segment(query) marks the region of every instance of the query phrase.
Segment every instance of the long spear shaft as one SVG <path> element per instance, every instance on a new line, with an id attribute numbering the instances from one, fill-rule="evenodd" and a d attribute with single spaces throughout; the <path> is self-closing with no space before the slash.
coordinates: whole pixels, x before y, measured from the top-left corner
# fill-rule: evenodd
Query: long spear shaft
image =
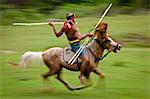
<path id="1" fill-rule="evenodd" d="M 79 56 L 82 51 L 85 47 L 87 43 L 88 43 L 90 39 L 88 37 L 86 41 L 85 39 L 84 45 L 82 45 L 74 55 L 69 61 L 68 63 L 72 65 L 76 60 Z M 112 2 L 105 11 L 95 26 L 92 30 L 91 32 L 93 33 L 102 20 L 105 16 L 111 7 L 112 6 Z"/>
<path id="2" fill-rule="evenodd" d="M 99 24 L 103 19 L 111 7 L 112 6 L 112 2 L 105 11 L 95 26 L 92 30 L 91 32 L 93 33 L 96 28 L 97 28 Z"/>

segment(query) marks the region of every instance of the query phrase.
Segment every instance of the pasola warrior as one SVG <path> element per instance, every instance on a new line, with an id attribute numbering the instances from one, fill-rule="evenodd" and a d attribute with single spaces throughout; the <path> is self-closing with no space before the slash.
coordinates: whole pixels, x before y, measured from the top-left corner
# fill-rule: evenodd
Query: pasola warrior
<path id="1" fill-rule="evenodd" d="M 75 24 L 76 22 L 76 18 L 75 14 L 71 13 L 67 13 L 66 15 L 66 19 L 68 20 L 65 21 L 63 26 L 59 32 L 57 32 L 54 26 L 50 21 L 49 23 L 50 27 L 51 25 L 53 29 L 56 36 L 59 37 L 64 33 L 66 34 L 67 38 L 69 41 L 71 47 L 74 52 L 78 52 L 77 51 L 80 47 L 80 41 L 85 38 L 87 37 L 91 37 L 94 35 L 91 33 L 87 33 L 89 34 L 84 35 L 80 33 L 78 28 Z M 81 71 L 79 76 L 81 83 L 85 82 L 83 80 L 84 73 L 86 69 L 86 68 L 89 64 L 89 59 L 84 52 L 83 50 L 80 54 L 80 56 L 79 56 L 82 60 L 83 61 L 81 67 L 80 71 Z"/>

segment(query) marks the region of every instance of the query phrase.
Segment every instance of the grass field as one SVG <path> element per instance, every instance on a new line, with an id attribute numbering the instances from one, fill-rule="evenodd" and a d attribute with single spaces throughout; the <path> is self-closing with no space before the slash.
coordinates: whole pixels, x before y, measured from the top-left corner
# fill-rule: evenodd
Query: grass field
<path id="1" fill-rule="evenodd" d="M 110 17 L 106 17 L 105 20 L 109 25 L 108 31 L 113 38 L 120 41 L 123 45 L 122 49 L 118 54 L 112 53 L 107 56 L 104 60 L 100 62 L 99 67 L 106 75 L 106 80 L 100 80 L 96 75 L 92 74 L 91 75 L 93 83 L 93 86 L 83 90 L 77 91 L 71 91 L 67 90 L 64 86 L 53 77 L 50 78 L 51 83 L 49 85 L 54 89 L 45 91 L 46 90 L 42 80 L 41 74 L 42 74 L 48 70 L 44 65 L 37 67 L 32 66 L 27 69 L 27 71 L 21 71 L 9 65 L 7 62 L 13 62 L 11 61 L 17 62 L 22 54 L 23 53 L 30 50 L 35 51 L 43 51 L 50 47 L 59 46 L 63 47 L 68 46 L 67 40 L 65 35 L 57 39 L 49 26 L 1 26 L 1 30 L 0 34 L 2 47 L 0 47 L 0 99 L 79 99 L 140 99 L 150 99 L 150 88 L 149 84 L 150 74 L 149 61 L 150 55 L 149 44 L 149 39 L 148 19 L 149 17 L 145 15 L 143 16 L 120 16 Z M 81 33 L 85 33 L 92 28 L 98 19 L 88 18 L 78 19 L 79 23 L 78 25 L 80 29 Z M 78 78 L 79 72 L 72 72 L 64 69 L 63 74 L 64 79 L 71 83 L 73 85 L 79 85 L 79 82 Z M 61 25 L 55 26 L 60 30 Z M 15 52 L 13 53 L 9 51 Z"/>

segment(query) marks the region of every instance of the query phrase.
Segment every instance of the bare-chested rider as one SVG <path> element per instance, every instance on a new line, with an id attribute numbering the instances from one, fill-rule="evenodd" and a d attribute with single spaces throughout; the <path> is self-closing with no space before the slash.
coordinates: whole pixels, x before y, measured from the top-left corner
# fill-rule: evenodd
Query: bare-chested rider
<path id="1" fill-rule="evenodd" d="M 78 28 L 75 24 L 76 20 L 76 16 L 72 13 L 67 13 L 66 15 L 66 19 L 67 19 L 64 23 L 64 25 L 60 31 L 58 33 L 56 30 L 54 26 L 50 21 L 49 24 L 49 25 L 53 27 L 54 32 L 57 37 L 59 37 L 64 33 L 65 33 L 68 39 L 70 44 L 73 51 L 77 52 L 77 51 L 80 47 L 80 41 L 85 38 L 87 37 L 91 37 L 94 35 L 91 33 L 87 33 L 89 34 L 84 35 L 80 33 Z M 79 57 L 81 58 L 83 62 L 80 70 L 81 71 L 79 77 L 82 84 L 84 83 L 83 79 L 84 73 L 86 69 L 86 68 L 89 64 L 89 59 L 85 54 L 83 50 L 82 52 L 81 52 Z"/>

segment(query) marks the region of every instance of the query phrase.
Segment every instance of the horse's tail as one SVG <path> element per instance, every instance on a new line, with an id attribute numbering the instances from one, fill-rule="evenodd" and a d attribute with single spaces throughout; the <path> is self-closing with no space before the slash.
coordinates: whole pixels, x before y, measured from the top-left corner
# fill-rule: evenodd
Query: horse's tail
<path id="1" fill-rule="evenodd" d="M 37 52 L 27 51 L 29 52 L 25 52 L 22 56 L 20 62 L 16 63 L 8 62 L 12 65 L 17 66 L 24 69 L 31 64 L 34 65 L 39 65 L 43 63 L 43 59 L 42 56 L 43 52 Z"/>

